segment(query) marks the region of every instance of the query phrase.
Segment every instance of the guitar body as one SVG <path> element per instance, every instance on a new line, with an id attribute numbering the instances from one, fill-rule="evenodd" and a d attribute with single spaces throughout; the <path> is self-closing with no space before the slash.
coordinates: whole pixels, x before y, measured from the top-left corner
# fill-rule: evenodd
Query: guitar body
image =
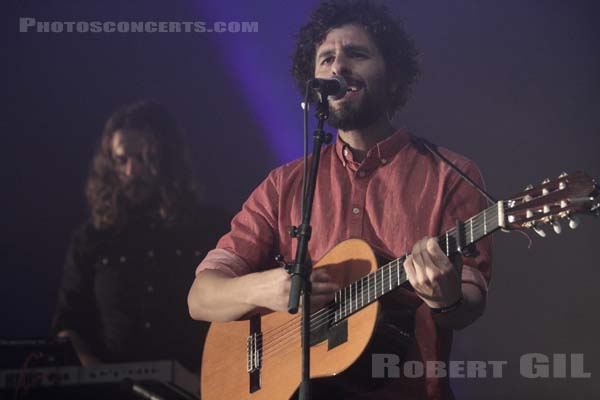
<path id="1" fill-rule="evenodd" d="M 212 323 L 206 339 L 202 362 L 201 391 L 203 400 L 224 399 L 289 399 L 301 383 L 301 357 L 300 314 L 291 315 L 284 312 L 273 312 L 255 317 L 250 321 L 237 321 L 226 323 Z M 379 304 L 377 301 L 351 315 L 343 321 L 347 324 L 342 331 L 342 336 L 337 334 L 333 345 L 331 335 L 320 342 L 311 346 L 311 378 L 322 378 L 335 376 L 347 369 L 359 358 L 371 340 L 378 316 Z M 340 243 L 327 253 L 313 268 L 325 268 L 335 281 L 343 287 L 377 269 L 377 260 L 370 246 L 364 241 L 357 239 L 351 239 Z M 262 349 L 260 364 L 251 374 L 248 370 L 248 340 L 251 333 L 251 323 L 261 333 Z"/>
<path id="2" fill-rule="evenodd" d="M 408 280 L 403 267 L 403 256 L 378 268 L 377 260 L 370 246 L 362 240 L 351 239 L 340 243 L 327 253 L 313 268 L 326 268 L 330 275 L 343 288 L 336 292 L 336 301 L 311 314 L 311 378 L 320 378 L 328 383 L 344 380 L 343 384 L 332 387 L 337 398 L 344 397 L 343 390 L 353 390 L 355 385 L 365 388 L 361 378 L 370 377 L 370 359 L 366 370 L 362 361 L 356 362 L 362 354 L 369 354 L 381 344 L 396 351 L 410 346 L 411 317 L 410 305 L 405 313 L 396 311 L 386 322 L 386 301 L 383 296 L 398 288 Z M 300 316 L 279 312 L 254 315 L 249 321 L 212 324 L 206 339 L 202 363 L 201 391 L 203 400 L 224 399 L 287 399 L 293 396 L 301 382 L 301 357 Z M 535 229 L 541 223 L 554 225 L 559 219 L 567 220 L 574 230 L 579 223 L 575 218 L 578 214 L 591 214 L 600 216 L 600 185 L 585 173 L 578 171 L 572 174 L 563 173 L 555 181 L 546 180 L 537 188 L 529 187 L 510 200 L 498 202 L 464 222 L 458 221 L 455 227 L 436 239 L 447 257 L 462 253 L 481 239 L 500 229 L 507 230 Z M 367 391 L 379 384 L 367 383 Z M 379 322 L 378 333 L 374 335 L 375 327 Z M 385 310 L 380 313 L 381 304 Z M 386 335 L 386 328 L 392 334 Z"/>

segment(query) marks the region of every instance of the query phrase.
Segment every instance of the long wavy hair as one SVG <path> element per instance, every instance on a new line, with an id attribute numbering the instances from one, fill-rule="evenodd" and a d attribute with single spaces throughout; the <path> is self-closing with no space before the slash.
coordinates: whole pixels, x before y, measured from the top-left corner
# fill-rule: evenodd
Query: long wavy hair
<path id="1" fill-rule="evenodd" d="M 399 109 L 406 103 L 413 86 L 421 74 L 419 53 L 413 41 L 406 32 L 402 21 L 391 14 L 385 5 L 377 4 L 367 0 L 332 0 L 320 3 L 312 13 L 309 20 L 300 30 L 296 36 L 296 46 L 292 59 L 292 68 L 291 72 L 301 95 L 304 95 L 306 83 L 309 79 L 314 77 L 316 48 L 325 40 L 328 33 L 333 29 L 349 24 L 357 24 L 363 27 L 370 35 L 385 61 L 388 81 L 398 80 L 399 84 L 397 88 L 389 94 L 390 113 Z"/>
<path id="2" fill-rule="evenodd" d="M 121 226 L 129 220 L 128 209 L 121 183 L 118 177 L 112 149 L 113 136 L 118 132 L 125 133 L 134 131 L 154 146 L 157 152 L 152 168 L 156 171 L 155 181 L 157 188 L 156 208 L 152 214 L 168 224 L 193 216 L 198 197 L 197 187 L 193 178 L 189 155 L 184 146 L 179 128 L 171 114 L 158 102 L 151 100 L 144 100 L 139 102 L 122 107 L 112 114 L 105 124 L 99 144 L 91 166 L 85 189 L 93 225 L 98 229 L 104 229 Z"/>

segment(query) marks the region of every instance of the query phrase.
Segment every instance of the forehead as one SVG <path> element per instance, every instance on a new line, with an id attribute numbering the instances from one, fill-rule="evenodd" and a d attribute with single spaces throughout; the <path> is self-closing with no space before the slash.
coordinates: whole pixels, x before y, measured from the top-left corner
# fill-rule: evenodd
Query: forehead
<path id="1" fill-rule="evenodd" d="M 350 46 L 363 47 L 375 53 L 379 52 L 369 33 L 361 26 L 357 24 L 348 24 L 337 28 L 331 29 L 327 34 L 324 40 L 321 44 L 317 45 L 316 52 L 317 57 L 323 53 Z"/>
<path id="2" fill-rule="evenodd" d="M 149 150 L 150 144 L 148 138 L 140 132 L 134 131 L 121 131 L 119 130 L 114 133 L 111 143 L 111 147 L 113 154 L 118 155 L 133 154 L 142 153 Z"/>

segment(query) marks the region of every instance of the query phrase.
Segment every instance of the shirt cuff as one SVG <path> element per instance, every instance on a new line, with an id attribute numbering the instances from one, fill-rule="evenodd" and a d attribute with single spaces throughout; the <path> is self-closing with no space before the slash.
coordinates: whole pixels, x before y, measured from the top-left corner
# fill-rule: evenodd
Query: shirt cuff
<path id="1" fill-rule="evenodd" d="M 227 250 L 223 249 L 214 249 L 209 251 L 204 259 L 198 266 L 195 273 L 196 277 L 201 272 L 207 270 L 219 270 L 233 277 L 244 275 L 250 272 L 250 268 L 246 262 L 242 258 Z"/>

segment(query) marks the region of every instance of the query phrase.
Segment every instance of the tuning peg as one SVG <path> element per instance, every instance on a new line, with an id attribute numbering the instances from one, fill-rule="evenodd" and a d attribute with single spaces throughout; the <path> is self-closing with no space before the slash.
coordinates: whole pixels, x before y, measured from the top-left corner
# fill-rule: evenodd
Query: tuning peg
<path id="1" fill-rule="evenodd" d="M 546 233 L 545 232 L 538 224 L 534 224 L 533 226 L 533 230 L 541 237 L 544 238 L 546 237 Z"/>
<path id="2" fill-rule="evenodd" d="M 558 179 L 564 178 L 568 176 L 568 173 L 563 171 L 559 176 L 558 178 L 560 178 Z"/>
<path id="3" fill-rule="evenodd" d="M 551 210 L 549 206 L 548 205 L 544 205 L 543 207 L 543 211 L 545 214 L 549 214 Z"/>
<path id="4" fill-rule="evenodd" d="M 529 219 L 533 218 L 533 214 L 534 215 L 532 211 L 531 210 L 527 210 L 526 213 L 526 218 Z"/>
<path id="5" fill-rule="evenodd" d="M 558 220 L 555 220 L 550 223 L 552 225 L 553 229 L 556 234 L 561 234 L 562 230 L 562 226 Z"/>
<path id="6" fill-rule="evenodd" d="M 547 178 L 543 180 L 542 183 L 543 184 L 551 183 L 550 182 L 550 180 L 551 179 Z"/>
<path id="7" fill-rule="evenodd" d="M 578 228 L 580 224 L 580 220 L 579 217 L 575 216 L 568 216 L 567 219 L 569 222 L 569 227 L 572 229 L 576 229 Z"/>
<path id="8" fill-rule="evenodd" d="M 533 189 L 533 185 L 530 184 L 526 186 L 524 190 L 527 191 Z"/>

